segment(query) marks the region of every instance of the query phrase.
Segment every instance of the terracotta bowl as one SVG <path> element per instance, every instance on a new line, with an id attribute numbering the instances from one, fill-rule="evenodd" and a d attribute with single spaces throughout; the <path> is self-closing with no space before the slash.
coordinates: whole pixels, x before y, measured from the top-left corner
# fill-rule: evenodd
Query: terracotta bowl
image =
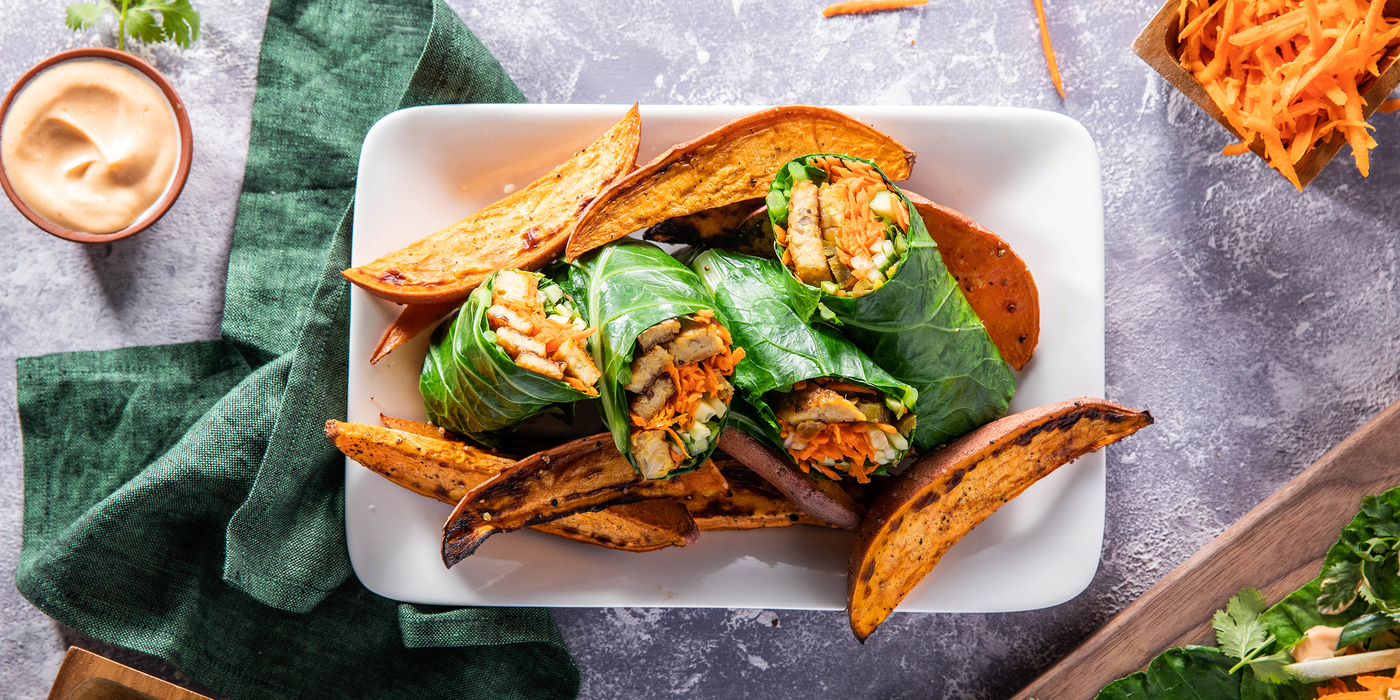
<path id="1" fill-rule="evenodd" d="M 1133 50 L 1143 59 L 1234 136 L 1237 141 L 1242 139 L 1198 81 L 1177 62 L 1180 49 L 1177 39 L 1180 31 L 1178 11 L 1180 0 L 1168 0 L 1134 42 Z M 1400 46 L 1391 47 L 1379 64 L 1381 75 L 1362 81 L 1357 88 L 1366 102 L 1362 117 L 1368 120 L 1382 102 L 1400 83 Z M 1345 138 L 1335 137 L 1312 147 L 1294 167 L 1301 183 L 1305 188 L 1347 143 Z M 1388 0 L 1385 10 L 1391 17 L 1400 14 L 1400 0 Z M 1249 146 L 1253 152 L 1267 162 L 1262 144 L 1257 141 Z"/>
<path id="2" fill-rule="evenodd" d="M 2 167 L 0 167 L 0 185 L 13 205 L 34 225 L 59 238 L 85 243 L 107 243 L 131 236 L 149 227 L 162 217 L 179 197 L 188 178 L 192 155 L 192 130 L 186 108 L 170 82 L 148 63 L 128 53 L 107 48 L 81 48 L 65 51 L 48 58 L 29 69 L 13 85 L 0 103 L 0 124 L 2 124 L 13 101 L 30 80 L 43 71 L 62 62 L 75 59 L 105 59 L 120 63 L 139 72 L 151 80 L 161 91 L 170 105 L 175 116 L 180 142 L 180 154 L 172 180 L 162 196 L 144 216 L 124 229 L 109 233 L 97 234 L 70 230 L 43 219 L 18 197 Z"/>

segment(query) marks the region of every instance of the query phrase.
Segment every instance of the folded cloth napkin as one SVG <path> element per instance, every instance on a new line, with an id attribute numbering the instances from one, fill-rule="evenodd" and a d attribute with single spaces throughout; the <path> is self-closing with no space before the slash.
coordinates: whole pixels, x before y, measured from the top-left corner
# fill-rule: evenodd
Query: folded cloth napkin
<path id="1" fill-rule="evenodd" d="M 350 212 L 358 155 L 366 131 L 395 108 L 451 102 L 521 102 L 523 96 L 481 44 L 440 0 L 272 0 L 262 45 L 248 159 L 230 256 L 222 340 L 26 358 L 17 367 L 25 469 L 24 537 L 16 585 L 40 610 L 95 637 L 163 657 L 202 684 L 234 698 L 559 698 L 576 696 L 580 677 L 547 610 L 403 606 L 368 592 L 351 573 L 344 535 L 343 457 L 322 436 L 324 420 L 345 415 L 349 289 L 337 272 L 348 266 Z"/>

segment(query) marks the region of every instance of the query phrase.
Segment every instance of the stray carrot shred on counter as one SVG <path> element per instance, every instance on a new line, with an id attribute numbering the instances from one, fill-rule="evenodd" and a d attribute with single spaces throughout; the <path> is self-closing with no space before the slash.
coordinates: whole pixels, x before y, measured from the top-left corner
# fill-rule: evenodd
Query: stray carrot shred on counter
<path id="1" fill-rule="evenodd" d="M 1180 0 L 1179 63 L 1200 82 L 1242 141 L 1224 149 L 1224 154 L 1240 154 L 1256 141 L 1261 144 L 1269 163 L 1301 190 L 1302 186 L 1294 167 L 1313 146 L 1340 133 L 1350 143 L 1357 168 L 1364 177 L 1369 173 L 1369 150 L 1376 145 L 1363 118 L 1365 103 L 1358 86 L 1369 77 L 1380 76 L 1379 64 L 1391 46 L 1400 41 L 1400 19 L 1384 16 L 1385 0 Z"/>
<path id="2" fill-rule="evenodd" d="M 1400 110 L 1400 99 L 1390 99 L 1382 102 L 1377 110 L 1383 113 L 1389 113 Z"/>
<path id="3" fill-rule="evenodd" d="M 1032 0 L 1037 14 L 1043 48 L 1053 84 L 1062 100 L 1066 97 L 1057 62 L 1048 31 L 1043 4 L 1043 0 Z"/>
<path id="4" fill-rule="evenodd" d="M 893 10 L 927 4 L 927 0 L 849 0 L 851 1 L 833 4 L 826 7 L 823 11 L 823 16 L 828 17 Z"/>

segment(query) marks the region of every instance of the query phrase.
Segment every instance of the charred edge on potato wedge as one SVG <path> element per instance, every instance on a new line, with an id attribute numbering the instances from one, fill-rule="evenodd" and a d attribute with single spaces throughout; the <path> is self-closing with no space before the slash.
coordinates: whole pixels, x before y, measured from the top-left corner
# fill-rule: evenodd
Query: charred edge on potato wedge
<path id="1" fill-rule="evenodd" d="M 944 448 L 922 457 L 876 500 L 865 517 L 852 550 L 848 578 L 848 611 L 852 631 L 862 642 L 871 635 L 915 585 L 935 566 L 944 553 L 977 525 L 1032 484 L 1064 464 L 1133 433 L 1153 422 L 1152 415 L 1100 399 L 1085 398 L 1051 405 L 1008 416 L 976 430 Z"/>
<path id="2" fill-rule="evenodd" d="M 469 446 L 432 424 L 380 415 L 387 428 L 328 420 L 326 427 L 327 436 L 345 454 L 399 486 L 455 506 L 472 487 L 517 461 Z M 648 501 L 636 506 L 611 507 L 597 512 L 572 515 L 532 528 L 540 531 L 587 544 L 626 551 L 645 552 L 671 546 L 689 546 L 698 536 L 699 529 L 680 504 L 665 505 L 665 501 Z"/>
<path id="3" fill-rule="evenodd" d="M 537 269 L 558 257 L 577 219 L 607 188 L 634 168 L 640 137 L 640 116 L 635 104 L 624 117 L 590 146 L 528 186 L 408 246 L 369 263 L 341 272 L 348 280 L 376 296 L 401 304 L 441 304 L 461 301 L 493 271 L 506 268 Z"/>
<path id="4" fill-rule="evenodd" d="M 712 464 L 669 480 L 645 480 L 616 448 L 610 434 L 601 434 L 577 440 L 547 451 L 531 455 L 479 485 L 463 498 L 445 524 L 442 548 L 443 561 L 449 568 L 468 556 L 493 534 L 544 523 L 577 513 L 596 511 L 611 506 L 658 498 L 682 497 L 698 490 L 727 490 L 722 477 Z"/>
<path id="5" fill-rule="evenodd" d="M 733 427 L 727 427 L 718 445 L 728 454 L 741 462 L 796 504 L 802 512 L 840 529 L 854 530 L 859 527 L 865 508 L 857 504 L 837 482 L 819 480 L 795 469 L 770 448 L 754 438 Z"/>
<path id="6" fill-rule="evenodd" d="M 630 552 L 650 552 L 669 547 L 688 547 L 697 540 L 701 529 L 683 504 L 671 499 L 657 499 L 614 506 L 595 512 L 579 513 L 535 526 L 530 529 L 584 543 Z"/>
<path id="7" fill-rule="evenodd" d="M 806 513 L 777 489 L 736 459 L 720 456 L 713 461 L 729 486 L 729 494 L 714 491 L 697 493 L 688 496 L 682 501 L 701 531 L 741 530 L 772 527 L 783 527 L 800 524 L 827 527 L 836 527 Z"/>
<path id="8" fill-rule="evenodd" d="M 690 142 L 676 145 L 652 162 L 621 179 L 589 205 L 570 234 L 566 257 L 570 262 L 587 251 L 666 220 L 765 196 L 775 172 L 787 161 L 806 154 L 836 152 L 865 157 L 877 162 L 895 181 L 908 178 L 916 154 L 888 136 L 844 114 L 825 108 L 809 106 L 777 107 L 742 117 Z"/>
<path id="9" fill-rule="evenodd" d="M 905 191 L 938 247 L 943 261 L 979 318 L 1005 361 L 1017 370 L 1023 369 L 1037 347 L 1040 321 L 1038 292 L 1034 279 L 1025 263 L 1003 239 L 959 212 L 935 203 L 917 194 Z"/>

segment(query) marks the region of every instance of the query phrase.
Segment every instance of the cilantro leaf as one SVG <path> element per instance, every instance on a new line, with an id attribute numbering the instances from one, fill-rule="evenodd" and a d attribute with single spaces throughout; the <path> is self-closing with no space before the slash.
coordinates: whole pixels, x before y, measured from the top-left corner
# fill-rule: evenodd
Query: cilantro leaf
<path id="1" fill-rule="evenodd" d="M 1256 678 L 1267 683 L 1282 685 L 1292 683 L 1293 679 L 1283 668 L 1295 661 L 1286 649 L 1269 656 L 1257 658 L 1250 661 L 1249 665 Z"/>
<path id="2" fill-rule="evenodd" d="M 1317 601 L 1318 612 L 1323 615 L 1338 615 L 1354 604 L 1360 594 L 1365 578 L 1361 562 L 1338 561 L 1325 568 Z"/>
<path id="3" fill-rule="evenodd" d="M 199 37 L 201 26 L 200 14 L 192 7 L 189 0 L 122 0 L 119 4 L 112 0 L 99 0 L 95 3 L 70 5 L 66 10 L 65 24 L 72 29 L 79 30 L 90 28 L 109 10 L 116 15 L 118 22 L 118 49 L 124 49 L 125 39 L 129 36 L 146 43 L 153 44 L 169 40 L 186 49 Z"/>
<path id="4" fill-rule="evenodd" d="M 1242 591 L 1230 599 L 1225 610 L 1216 611 L 1212 622 L 1219 646 L 1226 655 L 1246 661 L 1273 640 L 1258 617 L 1268 607 L 1266 599 L 1257 589 L 1249 588 Z"/>
<path id="5" fill-rule="evenodd" d="M 126 34 L 143 42 L 152 44 L 164 41 L 166 37 L 164 30 L 154 14 L 140 4 L 129 6 L 123 26 Z"/>
<path id="6" fill-rule="evenodd" d="M 74 31 L 86 29 L 92 26 L 101 19 L 105 11 L 111 6 L 107 3 L 93 3 L 91 4 L 76 4 L 67 6 L 65 14 L 65 24 Z"/>

